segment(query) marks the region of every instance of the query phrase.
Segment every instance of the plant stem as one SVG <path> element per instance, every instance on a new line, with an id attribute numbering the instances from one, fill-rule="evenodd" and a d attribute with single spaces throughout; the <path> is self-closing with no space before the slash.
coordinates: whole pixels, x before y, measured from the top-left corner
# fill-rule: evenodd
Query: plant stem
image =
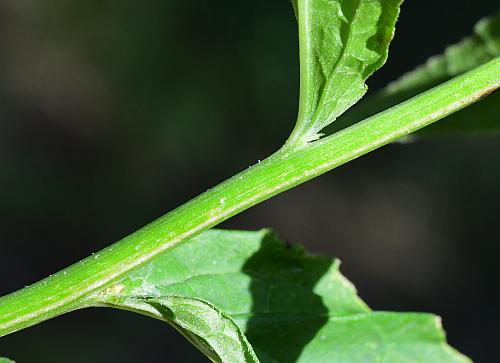
<path id="1" fill-rule="evenodd" d="M 500 57 L 474 70 L 449 81 L 401 104 L 330 136 L 307 145 L 299 149 L 285 147 L 263 161 L 240 173 L 107 248 L 43 280 L 0 299 L 0 337 L 67 312 L 92 305 L 92 295 L 107 287 L 124 275 L 184 241 L 246 209 L 267 199 L 432 123 L 484 97 L 500 87 Z"/>

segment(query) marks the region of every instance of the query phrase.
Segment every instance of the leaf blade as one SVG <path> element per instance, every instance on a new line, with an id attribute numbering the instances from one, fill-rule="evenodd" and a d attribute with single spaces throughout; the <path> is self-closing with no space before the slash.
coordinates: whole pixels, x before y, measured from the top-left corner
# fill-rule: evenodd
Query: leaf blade
<path id="1" fill-rule="evenodd" d="M 356 0 L 345 1 L 313 0 L 296 0 L 294 8 L 297 16 L 299 33 L 300 79 L 300 88 L 299 111 L 296 125 L 287 143 L 299 147 L 320 137 L 319 132 L 360 99 L 366 92 L 365 80 L 386 62 L 389 45 L 394 35 L 395 23 L 399 14 L 400 0 L 378 1 Z"/>
<path id="2" fill-rule="evenodd" d="M 500 12 L 493 16 L 482 19 L 475 25 L 473 34 L 446 48 L 443 53 L 429 58 L 427 62 L 408 72 L 389 84 L 380 91 L 368 97 L 354 107 L 347 113 L 341 116 L 332 131 L 339 130 L 404 101 L 435 86 L 500 56 Z M 419 132 L 420 135 L 442 135 L 452 133 L 472 132 L 480 134 L 493 131 L 500 132 L 500 123 L 498 119 L 497 106 L 500 101 L 500 94 L 496 93 L 474 105 L 451 115 L 437 124 L 426 128 Z"/>
<path id="3" fill-rule="evenodd" d="M 121 289 L 123 285 L 115 285 L 113 293 L 109 290 L 104 291 L 97 300 L 99 306 L 107 306 L 127 310 L 159 319 L 168 323 L 181 334 L 213 362 L 235 362 L 258 363 L 259 361 L 245 335 L 231 317 L 221 311 L 211 303 L 198 298 L 170 295 L 165 296 L 131 295 L 121 296 L 121 292 L 117 292 L 117 286 Z"/>
<path id="4" fill-rule="evenodd" d="M 354 286 L 339 272 L 339 262 L 323 256 L 311 256 L 301 247 L 287 247 L 268 231 L 251 232 L 211 230 L 202 234 L 168 254 L 132 274 L 100 296 L 99 300 L 109 305 L 129 307 L 137 311 L 158 317 L 158 309 L 151 311 L 151 304 L 140 299 L 141 296 L 151 300 L 179 298 L 204 302 L 233 320 L 245 334 L 260 362 L 330 362 L 334 356 L 339 361 L 347 356 L 352 362 L 375 361 L 383 356 L 389 362 L 422 362 L 419 357 L 425 354 L 428 362 L 467 362 L 466 358 L 451 350 L 445 343 L 444 334 L 436 322 L 437 317 L 427 314 L 373 313 L 357 295 Z M 201 350 L 208 348 L 184 331 L 184 335 Z M 405 348 L 389 352 L 391 347 L 399 345 Z M 228 360 L 235 362 L 248 362 L 240 355 L 240 360 Z M 185 324 L 182 329 L 190 330 Z M 131 296 L 135 305 L 131 306 Z"/>
<path id="5" fill-rule="evenodd" d="M 445 344 L 445 337 L 441 329 L 439 318 L 429 314 L 373 312 L 365 314 L 360 314 L 344 319 L 333 319 L 318 332 L 320 338 L 313 341 L 304 351 L 300 358 L 300 362 L 314 362 L 345 361 L 357 363 L 382 361 L 389 363 L 398 363 L 451 362 L 462 363 L 471 362 L 467 358 L 461 355 Z M 332 350 L 330 346 L 346 340 L 342 339 L 342 335 L 352 334 L 356 332 L 356 339 L 352 339 L 343 345 L 343 349 Z"/>

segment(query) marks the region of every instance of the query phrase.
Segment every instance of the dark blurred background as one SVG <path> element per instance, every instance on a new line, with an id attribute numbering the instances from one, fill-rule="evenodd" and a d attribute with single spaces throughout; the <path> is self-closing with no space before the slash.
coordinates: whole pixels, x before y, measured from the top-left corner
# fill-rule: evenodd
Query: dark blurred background
<path id="1" fill-rule="evenodd" d="M 177 0 L 140 2 L 128 0 L 74 0 L 70 1 L 0 0 L 0 294 L 8 293 L 58 270 L 110 244 L 277 149 L 286 138 L 295 120 L 298 96 L 298 71 L 296 23 L 288 0 L 221 1 Z M 223 228 L 254 229 L 271 226 L 288 242 L 304 244 L 311 251 L 339 257 L 343 262 L 343 271 L 357 286 L 361 296 L 373 309 L 432 312 L 442 316 L 450 343 L 479 362 L 500 362 L 498 346 L 500 320 L 498 283 L 500 275 L 500 137 L 490 135 L 426 140 L 406 145 L 391 145 L 247 211 L 223 224 Z M 129 313 L 100 309 L 74 313 L 0 339 L 0 354 L 24 362 L 205 362 L 204 358 L 166 324 Z M 477 20 L 498 10 L 497 0 L 421 0 L 405 2 L 387 65 L 368 82 L 373 91 L 470 33 Z"/>

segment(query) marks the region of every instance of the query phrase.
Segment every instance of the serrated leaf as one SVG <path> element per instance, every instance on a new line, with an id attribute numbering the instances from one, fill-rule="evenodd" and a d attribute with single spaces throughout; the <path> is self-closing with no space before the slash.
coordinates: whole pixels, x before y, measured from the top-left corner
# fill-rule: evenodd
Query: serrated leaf
<path id="1" fill-rule="evenodd" d="M 222 362 L 253 362 L 254 355 L 240 352 L 251 351 L 251 347 L 234 348 L 235 343 L 245 344 L 246 340 L 238 335 L 243 331 L 261 362 L 370 362 L 374 361 L 395 362 L 467 362 L 467 359 L 447 346 L 438 317 L 428 314 L 372 312 L 357 295 L 353 286 L 339 271 L 339 261 L 323 256 L 311 256 L 300 247 L 287 247 L 268 231 L 251 232 L 212 230 L 202 234 L 135 272 L 97 296 L 95 303 L 136 311 L 168 321 L 176 327 L 207 355 L 214 351 Z M 204 335 L 207 331 L 219 335 L 216 346 Z M 238 353 L 239 358 L 225 359 L 223 352 L 227 350 Z M 220 323 L 217 313 L 228 318 L 227 322 Z M 237 324 L 239 330 L 231 326 L 231 321 Z M 231 336 L 227 347 L 223 342 Z M 180 305 L 175 299 L 182 299 Z"/>
<path id="2" fill-rule="evenodd" d="M 348 113 L 342 116 L 335 128 L 340 129 L 393 106 L 454 77 L 470 70 L 500 56 L 500 12 L 496 15 L 482 20 L 477 23 L 474 30 L 474 34 L 447 48 L 443 54 L 431 57 L 426 63 L 407 73 L 397 80 L 391 83 L 381 91 L 361 102 Z M 493 131 L 500 131 L 500 119 L 498 115 L 498 106 L 500 102 L 500 93 L 495 93 L 484 100 L 449 116 L 444 120 L 430 127 L 423 129 L 419 134 L 426 134 L 435 135 L 451 133 L 472 132 L 481 133 Z M 492 75 L 492 77 L 500 77 L 500 75 Z"/>
<path id="3" fill-rule="evenodd" d="M 289 145 L 300 146 L 321 136 L 319 132 L 360 99 L 366 92 L 365 80 L 386 62 L 389 45 L 393 37 L 395 24 L 399 13 L 399 6 L 402 0 L 294 0 L 293 3 L 298 22 L 300 58 L 300 93 L 299 112 L 296 125 L 288 142 Z"/>

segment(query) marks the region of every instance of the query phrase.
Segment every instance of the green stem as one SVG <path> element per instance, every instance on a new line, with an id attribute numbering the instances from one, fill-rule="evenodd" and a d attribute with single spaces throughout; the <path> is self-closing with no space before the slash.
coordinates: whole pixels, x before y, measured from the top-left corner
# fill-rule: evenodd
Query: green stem
<path id="1" fill-rule="evenodd" d="M 333 135 L 309 144 L 299 149 L 285 147 L 262 162 L 255 165 L 208 191 L 111 246 L 39 282 L 0 299 L 0 337 L 75 309 L 92 305 L 92 294 L 105 288 L 127 273 L 186 240 L 242 211 L 267 199 L 432 123 L 484 97 L 500 87 L 500 57 L 478 68 L 443 84 L 414 98 Z"/>

